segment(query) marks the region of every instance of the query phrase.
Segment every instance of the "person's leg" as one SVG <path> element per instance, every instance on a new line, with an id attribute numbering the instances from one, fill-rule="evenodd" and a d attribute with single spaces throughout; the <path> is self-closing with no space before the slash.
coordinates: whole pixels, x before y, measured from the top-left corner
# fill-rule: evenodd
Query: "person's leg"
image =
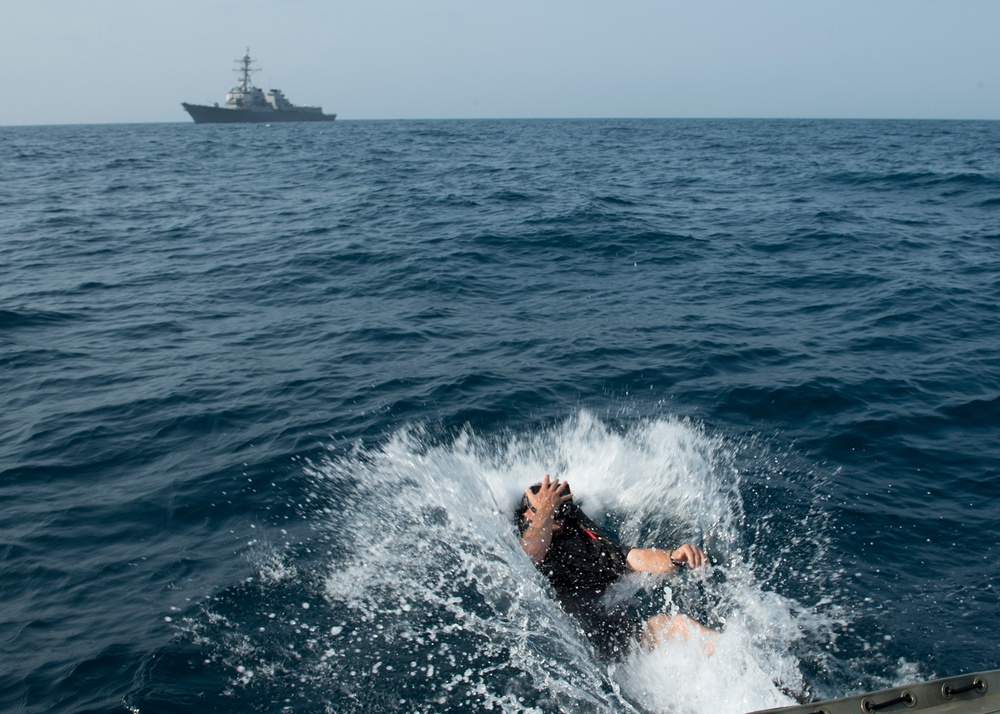
<path id="1" fill-rule="evenodd" d="M 660 614 L 649 618 L 642 634 L 641 645 L 649 651 L 657 645 L 670 639 L 679 638 L 687 642 L 693 635 L 703 641 L 706 653 L 710 655 L 714 653 L 714 638 L 715 632 L 692 619 L 684 615 L 672 615 Z"/>

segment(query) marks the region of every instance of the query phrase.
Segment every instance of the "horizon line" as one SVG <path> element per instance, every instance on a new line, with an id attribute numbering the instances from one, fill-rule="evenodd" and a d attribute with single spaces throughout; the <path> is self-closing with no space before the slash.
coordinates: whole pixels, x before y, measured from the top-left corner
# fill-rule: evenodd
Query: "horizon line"
<path id="1" fill-rule="evenodd" d="M 310 124 L 314 123 L 326 125 L 342 122 L 413 122 L 504 121 L 881 121 L 898 122 L 902 121 L 961 122 L 1000 122 L 1000 118 L 915 117 L 901 117 L 862 116 L 846 117 L 796 116 L 704 116 L 694 117 L 672 116 L 621 116 L 587 117 L 557 116 L 521 117 L 406 117 L 384 118 L 343 118 L 339 117 L 333 122 L 283 122 L 251 124 L 233 123 L 238 126 L 272 126 L 276 124 Z M 121 121 L 9 124 L 0 124 L 0 128 L 95 126 L 157 125 L 183 124 L 197 126 L 195 122 L 188 120 L 164 121 Z"/>

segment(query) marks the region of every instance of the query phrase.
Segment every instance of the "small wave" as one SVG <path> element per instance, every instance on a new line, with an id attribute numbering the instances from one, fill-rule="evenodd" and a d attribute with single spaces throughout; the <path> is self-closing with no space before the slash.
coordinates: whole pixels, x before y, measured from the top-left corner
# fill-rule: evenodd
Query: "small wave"
<path id="1" fill-rule="evenodd" d="M 449 193 L 434 199 L 430 202 L 432 205 L 463 209 L 474 209 L 480 206 L 480 202 L 463 195 L 456 193 Z"/>
<path id="2" fill-rule="evenodd" d="M 999 397 L 974 399 L 960 403 L 941 407 L 940 412 L 964 428 L 993 429 L 1000 421 L 1000 395 Z"/>
<path id="3" fill-rule="evenodd" d="M 779 415 L 786 421 L 815 420 L 862 408 L 865 404 L 855 391 L 835 381 L 818 379 L 794 385 L 775 387 L 770 386 L 762 387 L 740 386 L 728 390 L 720 401 L 719 408 L 724 412 L 739 413 L 756 420 L 769 418 Z"/>
<path id="4" fill-rule="evenodd" d="M 143 169 L 156 167 L 156 163 L 148 158 L 122 157 L 116 157 L 105 164 L 104 169 L 114 171 L 124 169 L 138 168 Z"/>
<path id="5" fill-rule="evenodd" d="M 600 203 L 613 206 L 634 206 L 638 205 L 637 202 L 620 196 L 610 195 L 596 197 L 595 200 Z"/>
<path id="6" fill-rule="evenodd" d="M 849 232 L 810 228 L 797 229 L 786 235 L 768 236 L 757 239 L 749 245 L 752 250 L 770 254 L 809 251 L 819 248 L 832 252 L 845 251 L 860 242 L 860 235 Z"/>
<path id="7" fill-rule="evenodd" d="M 53 311 L 17 311 L 0 309 L 0 329 L 8 328 L 13 329 L 27 327 L 38 327 L 69 322 L 80 318 L 76 314 Z"/>
<path id="8" fill-rule="evenodd" d="M 109 284 L 101 281 L 86 281 L 77 286 L 77 290 L 82 291 L 86 291 L 109 290 L 114 288 L 115 286 Z"/>
<path id="9" fill-rule="evenodd" d="M 957 173 L 942 173 L 926 171 L 902 171 L 888 173 L 842 172 L 830 175 L 827 179 L 833 183 L 860 186 L 878 186 L 886 189 L 937 186 L 954 186 L 976 188 L 1000 188 L 1000 178 L 982 173 L 961 172 Z"/>
<path id="10" fill-rule="evenodd" d="M 527 192 L 510 190 L 502 190 L 489 195 L 490 200 L 509 203 L 517 203 L 538 201 L 538 197 Z"/>
<path id="11" fill-rule="evenodd" d="M 191 331 L 190 327 L 181 321 L 170 319 L 147 323 L 125 326 L 109 330 L 108 334 L 115 338 L 119 338 L 131 340 L 153 339 L 167 335 L 180 335 Z"/>

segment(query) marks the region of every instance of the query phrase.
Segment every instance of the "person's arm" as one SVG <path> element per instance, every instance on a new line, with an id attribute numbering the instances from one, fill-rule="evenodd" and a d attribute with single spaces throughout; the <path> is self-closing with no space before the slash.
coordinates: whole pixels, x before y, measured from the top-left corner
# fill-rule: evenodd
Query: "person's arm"
<path id="1" fill-rule="evenodd" d="M 551 544 L 555 514 L 562 504 L 572 499 L 572 493 L 559 494 L 566 485 L 558 480 L 551 481 L 546 473 L 538 493 L 533 493 L 530 488 L 525 492 L 531 506 L 524 516 L 529 522 L 520 542 L 522 548 L 536 566 L 540 564 L 545 557 Z"/>
<path id="2" fill-rule="evenodd" d="M 707 560 L 703 551 L 696 546 L 689 544 L 684 544 L 673 550 L 652 548 L 645 549 L 633 548 L 628 552 L 627 561 L 631 569 L 635 571 L 655 574 L 672 572 L 686 565 L 692 568 L 701 567 Z"/>

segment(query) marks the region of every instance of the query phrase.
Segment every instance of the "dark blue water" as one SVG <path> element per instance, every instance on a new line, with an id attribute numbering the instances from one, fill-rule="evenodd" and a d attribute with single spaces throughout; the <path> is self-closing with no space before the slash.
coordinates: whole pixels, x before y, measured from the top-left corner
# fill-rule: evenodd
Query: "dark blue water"
<path id="1" fill-rule="evenodd" d="M 998 667 L 1000 450 L 1000 124 L 987 122 L 703 121 L 345 122 L 265 127 L 170 125 L 1 128 L 0 138 L 0 356 L 4 402 L 0 417 L 0 709 L 25 712 L 744 711 L 867 690 L 898 682 Z M 631 596 L 657 609 L 680 608 L 722 628 L 714 657 L 676 642 L 612 665 L 597 658 L 519 549 L 507 515 L 522 489 L 546 472 L 568 478 L 583 506 L 627 542 L 638 545 L 704 544 L 715 564 L 666 581 L 630 580 Z"/>

